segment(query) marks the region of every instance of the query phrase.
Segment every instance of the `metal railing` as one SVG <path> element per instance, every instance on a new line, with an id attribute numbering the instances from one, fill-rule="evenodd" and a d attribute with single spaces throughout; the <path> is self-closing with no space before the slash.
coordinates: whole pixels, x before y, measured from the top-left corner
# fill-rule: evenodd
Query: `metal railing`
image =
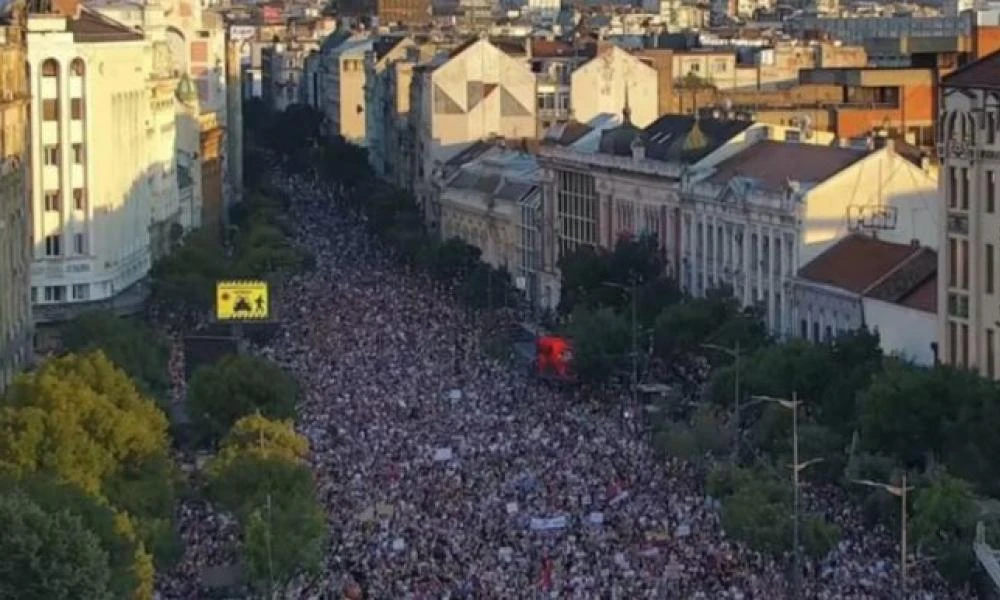
<path id="1" fill-rule="evenodd" d="M 986 533 L 985 523 L 981 521 L 977 523 L 975 540 L 973 544 L 973 550 L 978 560 L 994 583 L 998 590 L 1000 590 L 1000 561 L 998 561 L 998 551 L 992 548 L 986 541 Z"/>

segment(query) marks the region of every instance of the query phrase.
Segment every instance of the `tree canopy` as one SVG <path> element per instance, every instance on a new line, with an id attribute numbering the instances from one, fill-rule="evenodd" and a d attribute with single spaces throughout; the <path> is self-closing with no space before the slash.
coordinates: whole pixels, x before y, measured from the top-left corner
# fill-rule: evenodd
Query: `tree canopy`
<path id="1" fill-rule="evenodd" d="M 114 363 L 126 372 L 145 394 L 162 397 L 168 392 L 170 384 L 168 375 L 169 347 L 167 340 L 160 334 L 139 320 L 120 318 L 107 311 L 96 311 L 83 314 L 67 323 L 60 334 L 67 351 L 79 353 L 99 349 Z"/>
<path id="2" fill-rule="evenodd" d="M 99 537 L 86 528 L 79 517 L 65 511 L 47 512 L 22 493 L 0 493 L 0 557 L 0 600 L 111 600 L 110 571 L 107 553 L 102 549 Z"/>
<path id="3" fill-rule="evenodd" d="M 269 418 L 287 419 L 292 417 L 298 392 L 297 384 L 291 376 L 275 364 L 257 357 L 242 355 L 228 355 L 213 365 L 200 367 L 192 376 L 189 386 L 188 403 L 193 425 L 203 442 L 220 440 L 240 418 L 257 412 Z"/>

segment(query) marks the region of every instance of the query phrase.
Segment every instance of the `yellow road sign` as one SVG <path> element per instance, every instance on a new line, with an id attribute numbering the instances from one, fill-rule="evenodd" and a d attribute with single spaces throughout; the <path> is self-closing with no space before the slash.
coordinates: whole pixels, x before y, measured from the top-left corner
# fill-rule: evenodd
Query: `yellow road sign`
<path id="1" fill-rule="evenodd" d="M 219 321 L 261 320 L 269 318 L 269 305 L 268 284 L 264 281 L 250 280 L 248 281 L 219 281 L 216 285 L 216 316 Z"/>

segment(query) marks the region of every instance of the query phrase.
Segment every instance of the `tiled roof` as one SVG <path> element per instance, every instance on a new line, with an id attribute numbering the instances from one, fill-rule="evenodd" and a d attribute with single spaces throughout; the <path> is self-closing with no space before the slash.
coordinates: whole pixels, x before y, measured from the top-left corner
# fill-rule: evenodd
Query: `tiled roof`
<path id="1" fill-rule="evenodd" d="M 920 246 L 892 243 L 859 234 L 852 234 L 843 238 L 822 253 L 799 270 L 798 277 L 811 282 L 832 286 L 856 294 L 863 294 L 882 281 L 895 269 L 912 256 L 921 251 Z"/>
<path id="2" fill-rule="evenodd" d="M 71 17 L 67 19 L 68 29 L 72 34 L 75 42 L 89 43 L 135 41 L 144 39 L 141 33 L 86 7 L 81 6 L 76 18 Z"/>
<path id="3" fill-rule="evenodd" d="M 981 88 L 1000 89 L 1000 50 L 997 50 L 957 70 L 942 78 L 941 86 L 957 88 Z"/>
<path id="4" fill-rule="evenodd" d="M 930 313 L 937 314 L 937 278 L 936 273 L 927 278 L 907 295 L 897 301 L 900 305 Z"/>
<path id="5" fill-rule="evenodd" d="M 593 127 L 575 120 L 570 120 L 565 122 L 552 125 L 544 134 L 544 142 L 549 143 L 566 146 L 571 145 L 592 131 Z"/>
<path id="6" fill-rule="evenodd" d="M 643 130 L 645 145 L 645 156 L 650 159 L 674 162 L 694 163 L 715 150 L 752 125 L 750 120 L 715 119 L 705 118 L 696 119 L 688 115 L 667 114 L 659 118 Z M 695 131 L 696 120 L 698 125 L 696 133 Z M 692 133 L 696 134 L 690 139 Z M 691 143 L 696 139 L 697 143 Z"/>
<path id="7" fill-rule="evenodd" d="M 812 184 L 824 181 L 867 155 L 867 151 L 855 149 L 764 140 L 755 144 L 719 164 L 714 174 L 708 179 L 711 183 L 724 184 L 735 177 L 745 178 L 753 182 L 756 187 L 769 190 L 779 190 L 789 181 Z"/>
<path id="8" fill-rule="evenodd" d="M 547 58 L 570 57 L 576 55 L 576 50 L 572 44 L 566 42 L 541 39 L 532 39 L 529 41 L 532 58 Z"/>

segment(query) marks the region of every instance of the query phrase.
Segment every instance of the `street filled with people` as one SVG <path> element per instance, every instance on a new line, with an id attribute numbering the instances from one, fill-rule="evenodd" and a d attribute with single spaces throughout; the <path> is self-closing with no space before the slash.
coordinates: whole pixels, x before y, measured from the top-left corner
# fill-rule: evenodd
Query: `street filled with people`
<path id="1" fill-rule="evenodd" d="M 273 180 L 290 198 L 299 242 L 316 256 L 316 270 L 287 280 L 279 295 L 280 330 L 268 345 L 253 350 L 294 372 L 302 388 L 296 428 L 309 439 L 318 492 L 329 517 L 330 543 L 322 578 L 291 585 L 284 598 L 366 597 L 379 600 L 568 598 L 593 599 L 774 599 L 790 597 L 788 566 L 727 538 L 720 525 L 718 503 L 707 497 L 694 466 L 654 451 L 640 424 L 573 389 L 550 386 L 484 351 L 483 316 L 465 309 L 418 270 L 401 266 L 340 203 L 335 193 L 309 177 L 277 174 Z M 806 503 L 842 528 L 841 542 L 821 562 L 803 561 L 802 596 L 809 599 L 878 600 L 898 597 L 898 545 L 888 530 L 864 527 L 857 511 L 806 486 Z M 230 562 L 238 539 L 227 519 L 201 503 L 187 503 L 180 516 L 187 550 L 173 575 L 160 578 L 159 592 L 162 598 L 198 598 L 197 571 Z M 964 598 L 969 595 L 948 589 L 926 562 L 910 569 L 908 596 L 915 599 Z M 172 363 L 179 374 L 184 359 L 178 355 Z"/>

